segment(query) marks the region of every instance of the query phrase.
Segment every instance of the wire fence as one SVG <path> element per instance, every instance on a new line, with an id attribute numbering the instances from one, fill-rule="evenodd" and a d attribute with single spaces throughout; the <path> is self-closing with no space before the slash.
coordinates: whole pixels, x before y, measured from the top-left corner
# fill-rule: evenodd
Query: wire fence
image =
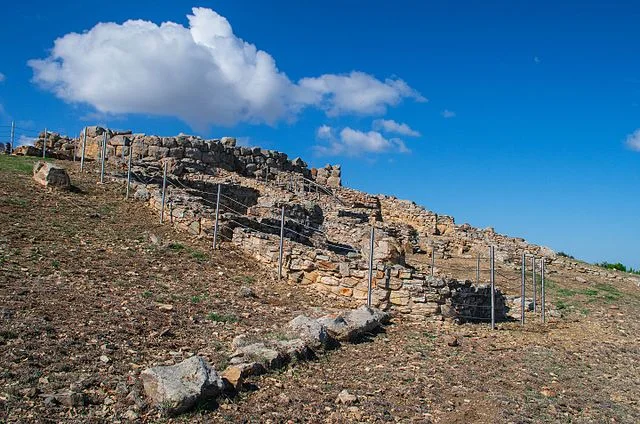
<path id="1" fill-rule="evenodd" d="M 217 182 L 218 191 L 211 191 L 193 186 L 204 181 L 193 181 L 168 174 L 166 161 L 163 169 L 140 161 L 132 162 L 132 146 L 123 146 L 122 155 L 112 154 L 113 161 L 109 160 L 107 152 L 108 134 L 106 132 L 97 149 L 97 157 L 89 171 L 99 172 L 101 183 L 107 171 L 114 176 L 127 179 L 127 198 L 132 180 L 146 185 L 156 185 L 162 192 L 159 220 L 164 221 L 165 209 L 169 209 L 169 222 L 175 222 L 174 207 L 184 201 L 192 202 L 196 200 L 204 206 L 201 213 L 215 220 L 213 232 L 213 249 L 221 247 L 216 241 L 233 242 L 233 231 L 238 228 L 279 242 L 278 275 L 282 276 L 284 243 L 300 243 L 306 246 L 329 250 L 340 255 L 352 255 L 369 256 L 367 304 L 371 304 L 373 275 L 379 268 L 380 263 L 374 263 L 373 253 L 376 228 L 372 225 L 369 250 L 359 249 L 344 240 L 334 240 L 321 222 L 314 225 L 306 216 L 304 221 L 293 216 L 293 211 L 288 214 L 285 199 L 272 205 L 249 204 L 233 197 L 232 192 L 221 192 L 226 183 Z M 506 293 L 521 293 L 521 322 L 525 323 L 525 313 L 531 303 L 526 296 L 527 292 L 533 293 L 533 313 L 540 312 L 543 323 L 547 307 L 544 289 L 544 258 L 533 258 L 533 268 L 527 269 L 527 258 L 523 257 L 521 265 L 509 264 L 496 265 L 494 247 L 489 248 L 489 255 L 469 254 L 454 255 L 442 250 L 442 257 L 436 258 L 436 251 L 439 247 L 435 245 L 431 247 L 431 259 L 426 261 L 410 261 L 409 265 L 417 271 L 435 277 L 448 277 L 489 287 L 492 305 L 453 299 L 446 306 L 456 311 L 456 317 L 465 320 L 490 322 L 492 327 L 501 316 L 496 316 L 496 310 L 504 309 L 503 300 L 496 300 L 496 285 Z M 38 137 L 42 133 L 13 125 L 9 127 L 11 138 L 31 136 Z M 81 170 L 86 159 L 84 153 L 87 138 L 81 136 L 75 139 L 74 155 L 80 150 Z M 277 176 L 273 182 L 278 187 L 286 189 L 299 190 L 291 178 Z M 309 180 L 302 183 L 302 190 L 314 190 L 338 198 L 329 190 L 321 190 L 315 182 Z M 5 134 L 8 126 L 0 126 L 0 141 Z M 47 154 L 46 146 L 43 142 L 43 155 Z M 49 131 L 45 130 L 42 135 L 46 138 Z M 127 156 L 124 147 L 129 147 Z M 487 295 L 484 291 L 478 298 Z M 267 177 L 265 184 L 270 183 Z"/>

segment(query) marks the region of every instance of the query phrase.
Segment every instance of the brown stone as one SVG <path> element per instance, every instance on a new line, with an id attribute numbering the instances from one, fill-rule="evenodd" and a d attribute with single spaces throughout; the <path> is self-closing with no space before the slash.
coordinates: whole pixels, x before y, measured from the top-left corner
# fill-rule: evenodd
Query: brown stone
<path id="1" fill-rule="evenodd" d="M 35 162 L 33 170 L 34 174 L 33 175 L 34 180 L 45 187 L 61 189 L 65 190 L 70 188 L 70 179 L 65 169 L 59 166 L 46 162 Z"/>
<path id="2" fill-rule="evenodd" d="M 353 295 L 353 290 L 352 288 L 344 287 L 340 287 L 339 289 L 339 293 L 341 296 L 350 297 Z"/>

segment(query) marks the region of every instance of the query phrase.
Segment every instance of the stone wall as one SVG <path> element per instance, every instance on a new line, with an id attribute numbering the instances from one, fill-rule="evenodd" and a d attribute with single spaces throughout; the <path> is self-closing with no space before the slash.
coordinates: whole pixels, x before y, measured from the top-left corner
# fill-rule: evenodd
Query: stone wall
<path id="1" fill-rule="evenodd" d="M 318 184 L 325 185 L 332 187 L 341 187 L 341 169 L 340 165 L 331 165 L 327 164 L 324 168 L 318 168 L 320 169 L 312 168 L 311 170 L 311 174 Z"/>
<path id="2" fill-rule="evenodd" d="M 100 148 L 105 132 L 107 133 L 107 158 L 126 156 L 132 150 L 134 160 L 156 161 L 168 158 L 174 158 L 183 164 L 185 171 L 212 174 L 218 167 L 248 177 L 275 180 L 278 172 L 293 172 L 309 179 L 318 178 L 319 185 L 341 186 L 340 165 L 334 165 L 313 172 L 301 158 L 289 159 L 287 154 L 273 150 L 236 146 L 236 138 L 226 137 L 219 139 L 205 140 L 197 136 L 183 135 L 172 137 L 149 136 L 144 134 L 135 134 L 130 131 L 112 131 L 96 126 L 86 128 L 87 136 L 85 154 L 88 159 L 99 159 Z M 84 129 L 76 141 L 81 144 L 84 136 Z"/>
<path id="3" fill-rule="evenodd" d="M 372 284 L 372 305 L 385 310 L 391 309 L 417 317 L 426 317 L 441 313 L 448 317 L 474 321 L 486 320 L 490 315 L 490 288 L 474 286 L 469 282 L 461 282 L 431 277 L 399 264 L 385 264 L 377 254 L 385 255 L 384 239 L 374 246 L 374 259 L 375 267 Z M 359 303 L 365 302 L 368 295 L 368 250 L 363 248 L 363 254 L 338 255 L 332 252 L 292 243 L 286 243 L 283 256 L 283 276 L 293 283 L 308 286 L 316 290 L 345 298 L 349 298 Z M 233 235 L 233 243 L 259 261 L 274 267 L 278 265 L 279 249 L 277 237 L 260 234 L 241 228 L 235 228 Z M 497 320 L 504 319 L 504 300 L 499 291 L 496 296 Z"/>
<path id="4" fill-rule="evenodd" d="M 405 200 L 401 200 L 391 196 L 378 195 L 383 221 L 396 223 L 400 223 L 411 226 L 421 233 L 432 235 L 448 234 L 455 229 L 455 222 L 453 217 L 443 215 L 439 215 L 424 208 L 411 201 Z"/>

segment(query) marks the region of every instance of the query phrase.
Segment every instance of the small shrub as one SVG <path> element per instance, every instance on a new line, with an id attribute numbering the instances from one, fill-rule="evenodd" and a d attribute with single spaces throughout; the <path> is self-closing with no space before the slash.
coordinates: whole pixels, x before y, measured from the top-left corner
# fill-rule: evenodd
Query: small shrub
<path id="1" fill-rule="evenodd" d="M 195 259 L 199 262 L 204 262 L 208 260 L 208 255 L 205 253 L 198 250 L 195 250 L 191 251 L 191 257 Z"/>
<path id="2" fill-rule="evenodd" d="M 558 256 L 567 258 L 571 259 L 575 259 L 575 257 L 562 251 L 561 251 L 557 253 Z"/>
<path id="3" fill-rule="evenodd" d="M 184 245 L 180 244 L 182 243 L 177 243 L 173 242 L 175 243 L 170 243 L 167 247 L 171 250 L 176 251 L 180 251 L 184 250 Z"/>
<path id="4" fill-rule="evenodd" d="M 214 312 L 212 312 L 207 315 L 207 319 L 216 322 L 230 323 L 234 323 L 238 321 L 239 320 L 235 315 L 231 314 L 221 314 Z"/>
<path id="5" fill-rule="evenodd" d="M 145 298 L 151 298 L 153 294 L 152 293 L 152 292 L 147 290 L 142 293 L 142 297 Z"/>
<path id="6" fill-rule="evenodd" d="M 59 269 L 60 265 L 60 262 L 57 260 L 53 260 L 51 263 L 52 267 L 56 269 Z"/>
<path id="7" fill-rule="evenodd" d="M 577 292 L 573 290 L 565 288 L 560 288 L 557 290 L 557 294 L 560 296 L 569 297 L 574 296 Z"/>
<path id="8" fill-rule="evenodd" d="M 255 278 L 251 276 L 243 275 L 239 275 L 241 276 L 234 276 L 233 279 L 236 282 L 247 284 L 251 284 L 255 282 Z"/>
<path id="9" fill-rule="evenodd" d="M 191 299 L 191 303 L 196 304 L 200 303 L 201 302 L 205 299 L 205 296 L 203 295 L 193 295 L 195 296 L 191 296 L 190 301 Z"/>
<path id="10" fill-rule="evenodd" d="M 621 263 L 617 263 L 613 264 L 606 262 L 602 262 L 597 264 L 599 266 L 606 269 L 617 270 L 623 272 L 627 272 L 627 270 L 626 266 Z"/>

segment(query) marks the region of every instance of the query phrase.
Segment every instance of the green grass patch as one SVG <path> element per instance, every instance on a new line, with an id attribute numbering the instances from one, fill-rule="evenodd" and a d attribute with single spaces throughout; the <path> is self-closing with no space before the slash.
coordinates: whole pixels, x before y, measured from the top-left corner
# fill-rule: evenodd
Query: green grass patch
<path id="1" fill-rule="evenodd" d="M 623 295 L 616 287 L 611 285 L 607 284 L 600 283 L 595 285 L 595 287 L 604 293 L 604 298 L 607 302 L 611 302 L 620 299 Z"/>
<path id="2" fill-rule="evenodd" d="M 174 251 L 179 252 L 185 249 L 185 247 L 183 244 L 175 242 L 171 243 L 167 246 L 169 249 Z"/>
<path id="3" fill-rule="evenodd" d="M 198 304 L 205 300 L 206 299 L 206 295 L 193 295 L 195 296 L 191 296 L 190 300 L 192 304 Z"/>
<path id="4" fill-rule="evenodd" d="M 235 276 L 231 279 L 234 281 L 240 283 L 247 284 L 251 284 L 255 282 L 255 278 L 251 276 L 243 275 L 238 275 L 240 276 Z"/>
<path id="5" fill-rule="evenodd" d="M 209 256 L 205 253 L 201 251 L 197 250 L 190 250 L 190 256 L 197 261 L 201 263 L 206 262 L 209 258 Z"/>
<path id="6" fill-rule="evenodd" d="M 430 340 L 435 340 L 437 339 L 437 335 L 431 333 L 427 331 L 425 332 L 423 332 L 422 335 L 426 338 Z"/>
<path id="7" fill-rule="evenodd" d="M 25 199 L 23 199 L 12 197 L 5 197 L 7 198 L 0 199 L 0 206 L 12 206 L 21 208 L 25 208 L 29 206 L 29 201 Z"/>
<path id="8" fill-rule="evenodd" d="M 557 294 L 558 295 L 564 297 L 572 297 L 578 293 L 577 291 L 571 289 L 565 288 L 558 288 L 556 292 Z"/>
<path id="9" fill-rule="evenodd" d="M 233 314 L 222 314 L 214 312 L 212 312 L 207 315 L 207 319 L 216 322 L 230 323 L 234 323 L 239 321 L 238 317 Z"/>
<path id="10" fill-rule="evenodd" d="M 144 291 L 141 296 L 146 299 L 150 298 L 154 295 L 153 294 L 152 292 L 147 290 L 148 291 Z"/>
<path id="11" fill-rule="evenodd" d="M 40 161 L 50 161 L 50 159 L 43 159 L 39 157 L 22 156 L 0 155 L 0 171 L 5 172 L 31 175 L 33 171 L 33 166 L 35 162 Z"/>
<path id="12" fill-rule="evenodd" d="M 177 242 L 173 242 L 169 244 L 168 243 L 167 248 L 177 253 L 184 252 L 188 253 L 191 258 L 201 263 L 208 261 L 209 257 L 207 253 L 196 249 L 194 249 Z"/>

